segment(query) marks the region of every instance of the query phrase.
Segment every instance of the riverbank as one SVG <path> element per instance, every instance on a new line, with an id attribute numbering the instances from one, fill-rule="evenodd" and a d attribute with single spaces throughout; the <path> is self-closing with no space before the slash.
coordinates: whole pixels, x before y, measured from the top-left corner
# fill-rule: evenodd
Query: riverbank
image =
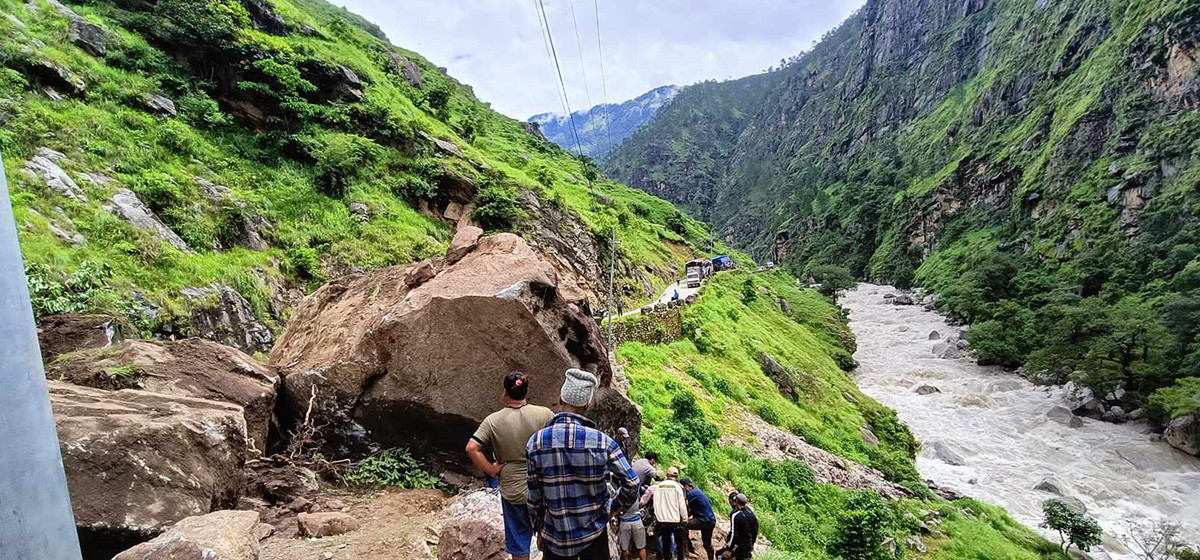
<path id="1" fill-rule="evenodd" d="M 1061 495 L 1079 499 L 1112 538 L 1126 531 L 1126 520 L 1165 519 L 1182 524 L 1184 539 L 1200 543 L 1200 460 L 1170 448 L 1137 423 L 1118 425 L 1082 418 L 1080 427 L 1060 423 L 1047 414 L 1064 400 L 1063 388 L 1037 386 L 1004 368 L 980 366 L 968 358 L 941 358 L 934 353 L 944 349 L 945 339 L 958 331 L 937 314 L 913 305 L 893 305 L 884 295 L 900 293 L 888 286 L 864 284 L 846 294 L 840 303 L 850 310 L 850 325 L 858 340 L 856 380 L 862 392 L 896 410 L 923 446 L 916 463 L 922 477 L 963 493 L 1004 507 L 1017 519 L 1035 528 L 1041 520 L 1041 501 Z M 1115 559 L 1128 556 L 1109 539 L 1106 549 Z"/>

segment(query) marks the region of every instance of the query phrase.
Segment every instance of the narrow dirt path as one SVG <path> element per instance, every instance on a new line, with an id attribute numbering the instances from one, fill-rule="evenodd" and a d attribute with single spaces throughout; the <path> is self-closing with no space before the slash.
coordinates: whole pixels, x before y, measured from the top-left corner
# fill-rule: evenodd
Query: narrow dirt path
<path id="1" fill-rule="evenodd" d="M 346 507 L 342 510 L 360 521 L 361 529 L 340 535 L 318 539 L 298 537 L 294 520 L 287 529 L 278 532 L 263 541 L 260 560 L 403 560 L 432 559 L 429 542 L 436 542 L 438 527 L 437 514 L 448 505 L 450 498 L 439 490 L 385 490 L 373 494 L 345 497 Z"/>

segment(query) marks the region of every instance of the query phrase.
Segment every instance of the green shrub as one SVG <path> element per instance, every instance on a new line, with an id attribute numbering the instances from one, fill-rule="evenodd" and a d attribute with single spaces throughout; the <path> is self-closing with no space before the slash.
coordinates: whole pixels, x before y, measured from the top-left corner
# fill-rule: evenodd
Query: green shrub
<path id="1" fill-rule="evenodd" d="M 347 483 L 354 486 L 369 485 L 377 485 L 394 486 L 407 489 L 424 488 L 437 488 L 440 483 L 438 478 L 427 471 L 404 449 L 394 448 L 379 453 L 363 460 L 345 477 Z"/>
<path id="2" fill-rule="evenodd" d="M 285 252 L 285 267 L 289 273 L 300 278 L 313 281 L 323 281 L 325 276 L 317 250 L 309 246 L 296 246 L 288 248 Z"/>
<path id="3" fill-rule="evenodd" d="M 471 215 L 484 229 L 489 231 L 510 229 L 520 219 L 520 212 L 516 189 L 509 186 L 493 182 L 488 184 L 477 193 L 475 201 L 476 207 Z"/>
<path id="4" fill-rule="evenodd" d="M 1187 377 L 1176 380 L 1174 385 L 1159 389 L 1150 396 L 1147 411 L 1151 417 L 1163 422 L 1189 413 L 1200 412 L 1200 377 Z"/>
<path id="5" fill-rule="evenodd" d="M 890 560 L 894 557 L 883 546 L 883 541 L 889 537 L 896 522 L 893 513 L 879 495 L 871 491 L 861 490 L 853 494 L 837 517 L 836 534 L 829 551 L 845 560 Z"/>
<path id="6" fill-rule="evenodd" d="M 851 289 L 856 285 L 856 281 L 852 273 L 849 269 L 839 266 L 833 265 L 822 265 L 811 268 L 808 272 L 819 285 L 818 291 L 828 297 L 836 299 L 838 293 L 844 290 Z"/>
<path id="7" fill-rule="evenodd" d="M 765 403 L 759 403 L 754 406 L 754 410 L 757 415 L 765 421 L 776 426 L 780 425 L 781 419 L 777 410 L 769 404 Z"/>
<path id="8" fill-rule="evenodd" d="M 108 264 L 83 261 L 74 272 L 68 275 L 61 275 L 42 265 L 35 263 L 28 265 L 25 270 L 28 288 L 34 313 L 36 319 L 51 315 L 67 313 L 79 313 L 104 310 L 100 302 L 116 300 L 116 295 L 107 284 L 113 276 L 112 268 Z"/>
<path id="9" fill-rule="evenodd" d="M 306 143 L 307 154 L 315 160 L 320 182 L 325 192 L 331 196 L 339 198 L 343 195 L 350 182 L 359 177 L 367 170 L 373 169 L 381 155 L 382 148 L 372 140 L 354 134 L 338 133 L 327 133 L 317 138 L 311 138 Z"/>
<path id="10" fill-rule="evenodd" d="M 720 436 L 720 430 L 705 418 L 704 414 L 693 394 L 685 388 L 680 388 L 674 395 L 671 402 L 672 414 L 671 420 L 664 423 L 661 432 L 664 440 L 673 441 L 687 448 L 704 448 L 716 443 Z"/>
<path id="11" fill-rule="evenodd" d="M 741 292 L 743 302 L 749 304 L 757 300 L 758 294 L 757 289 L 753 280 L 754 279 L 747 277 L 743 284 Z"/>

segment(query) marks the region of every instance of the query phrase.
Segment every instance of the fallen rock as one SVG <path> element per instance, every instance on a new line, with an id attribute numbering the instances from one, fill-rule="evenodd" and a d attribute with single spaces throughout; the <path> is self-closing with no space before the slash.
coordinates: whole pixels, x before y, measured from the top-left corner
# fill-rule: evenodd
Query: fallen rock
<path id="1" fill-rule="evenodd" d="M 226 402 L 242 407 L 248 434 L 256 448 L 265 450 L 270 422 L 274 407 L 278 378 L 274 370 L 236 349 L 207 340 L 192 338 L 179 341 L 128 340 L 110 347 L 85 350 L 64 356 L 47 366 L 46 377 L 84 386 L 105 389 L 138 387 L 158 394 Z M 131 373 L 117 381 L 112 373 L 124 368 Z"/>
<path id="2" fill-rule="evenodd" d="M 85 81 L 65 66 L 50 60 L 42 59 L 30 63 L 26 68 L 28 75 L 56 95 L 58 91 L 77 96 L 82 94 L 88 89 Z"/>
<path id="3" fill-rule="evenodd" d="M 172 117 L 177 116 L 176 106 L 172 100 L 162 95 L 150 93 L 143 98 L 143 103 L 146 109 L 153 114 Z"/>
<path id="4" fill-rule="evenodd" d="M 913 301 L 911 297 L 907 294 L 900 294 L 891 299 L 892 304 L 897 305 L 912 305 Z"/>
<path id="5" fill-rule="evenodd" d="M 942 342 L 934 345 L 932 351 L 935 356 L 942 359 L 955 359 L 963 357 L 965 355 L 963 347 L 962 349 L 956 344 L 949 342 Z"/>
<path id="6" fill-rule="evenodd" d="M 1174 419 L 1168 424 L 1163 436 L 1170 445 L 1186 453 L 1193 455 L 1200 456 L 1200 417 L 1195 413 L 1190 413 Z"/>
<path id="7" fill-rule="evenodd" d="M 110 556 L 157 535 L 171 523 L 233 505 L 244 488 L 243 468 L 247 454 L 245 421 L 241 407 L 226 403 L 132 390 L 110 391 L 50 381 L 48 385 L 77 527 L 84 546 L 97 557 Z"/>
<path id="8" fill-rule="evenodd" d="M 793 315 L 793 311 L 789 301 L 781 297 L 778 300 L 778 304 L 782 312 L 786 315 L 790 317 Z"/>
<path id="9" fill-rule="evenodd" d="M 276 12 L 272 4 L 266 0 L 251 0 L 243 4 L 246 8 L 252 22 L 255 28 L 269 34 L 276 35 L 286 35 L 289 30 L 287 22 Z"/>
<path id="10" fill-rule="evenodd" d="M 1114 406 L 1103 413 L 1100 419 L 1106 422 L 1119 424 L 1127 422 L 1129 419 L 1129 414 L 1127 414 L 1121 406 Z"/>
<path id="11" fill-rule="evenodd" d="M 930 458 L 935 459 L 947 464 L 955 466 L 963 466 L 967 464 L 966 458 L 957 450 L 952 445 L 940 440 L 937 440 L 924 446 L 925 455 Z"/>
<path id="12" fill-rule="evenodd" d="M 348 209 L 351 213 L 363 218 L 369 217 L 370 213 L 370 209 L 366 204 L 359 202 L 356 202 L 349 204 Z"/>
<path id="13" fill-rule="evenodd" d="M 172 230 L 160 221 L 158 217 L 137 196 L 134 192 L 126 188 L 121 188 L 103 205 L 103 209 L 119 217 L 131 225 L 148 232 L 165 241 L 177 249 L 187 253 L 192 252 L 185 242 Z"/>
<path id="14" fill-rule="evenodd" d="M 941 334 L 937 331 L 935 330 L 930 332 L 928 336 L 928 340 L 937 340 L 941 339 Z"/>
<path id="15" fill-rule="evenodd" d="M 204 515 L 184 518 L 162 534 L 147 542 L 138 545 L 117 555 L 113 560 L 258 560 L 260 552 L 259 538 L 261 531 L 258 513 L 253 511 L 218 511 Z"/>
<path id="16" fill-rule="evenodd" d="M 1046 475 L 1032 489 L 1042 491 L 1061 496 L 1066 495 L 1062 485 L 1054 475 Z"/>
<path id="17" fill-rule="evenodd" d="M 345 66 L 338 65 L 336 76 L 337 81 L 333 88 L 334 93 L 336 98 L 345 101 L 362 101 L 366 98 L 363 92 L 363 83 L 357 74 L 351 69 Z"/>
<path id="18" fill-rule="evenodd" d="M 100 26 L 78 17 L 70 22 L 68 28 L 68 39 L 77 46 L 93 56 L 102 57 L 107 53 L 107 46 L 111 35 Z"/>
<path id="19" fill-rule="evenodd" d="M 1080 499 L 1070 496 L 1062 496 L 1055 499 L 1065 504 L 1069 507 L 1081 513 L 1087 513 L 1088 510 L 1086 506 Z"/>
<path id="20" fill-rule="evenodd" d="M 939 388 L 929 385 L 921 385 L 914 390 L 917 394 L 922 395 L 928 395 L 942 392 Z"/>
<path id="21" fill-rule="evenodd" d="M 421 137 L 430 142 L 438 149 L 448 154 L 463 158 L 465 156 L 459 147 L 453 143 L 433 136 L 423 131 L 419 131 L 418 133 Z"/>
<path id="22" fill-rule="evenodd" d="M 436 536 L 438 548 L 438 560 L 506 560 L 504 524 L 500 504 L 493 496 L 481 491 L 477 491 L 460 497 L 446 509 L 441 530 Z"/>
<path id="23" fill-rule="evenodd" d="M 186 335 L 195 335 L 249 352 L 269 352 L 274 342 L 274 335 L 258 318 L 249 302 L 236 290 L 228 286 L 215 284 L 208 286 L 182 288 L 181 293 L 193 306 L 191 313 L 192 324 L 184 329 Z"/>
<path id="24" fill-rule="evenodd" d="M 1054 406 L 1046 414 L 1049 419 L 1060 424 L 1073 428 L 1078 428 L 1083 426 L 1083 421 L 1079 418 L 1067 408 L 1063 406 Z"/>
<path id="25" fill-rule="evenodd" d="M 464 256 L 476 248 L 480 238 L 483 234 L 483 229 L 472 226 L 460 227 L 452 239 L 446 255 L 446 264 L 452 264 L 458 262 Z"/>
<path id="26" fill-rule="evenodd" d="M 322 512 L 320 513 L 300 513 L 297 518 L 300 535 L 306 537 L 325 537 L 334 536 L 357 530 L 360 526 L 358 521 L 353 517 L 347 514 L 339 512 Z"/>
<path id="27" fill-rule="evenodd" d="M 497 388 L 508 371 L 521 370 L 531 379 L 530 402 L 549 405 L 556 402 L 565 370 L 573 366 L 596 372 L 602 388 L 612 385 L 612 373 L 603 339 L 584 299 L 567 298 L 554 268 L 521 238 L 508 233 L 481 238 L 458 262 L 435 261 L 428 263 L 436 275 L 414 286 L 406 280 L 417 265 L 398 266 L 340 278 L 320 288 L 301 303 L 271 353 L 270 363 L 283 368 L 283 410 L 302 413 L 314 389 L 319 393 L 312 420 L 321 426 L 331 454 L 363 453 L 373 446 L 418 448 L 431 453 L 443 452 L 452 464 L 465 464 L 460 445 L 498 405 Z M 641 417 L 623 394 L 601 391 L 591 413 L 601 427 L 625 427 L 637 435 Z"/>
<path id="28" fill-rule="evenodd" d="M 123 339 L 121 326 L 115 317 L 104 315 L 87 315 L 63 314 L 49 316 L 42 319 L 38 325 L 38 336 L 43 362 L 48 364 L 60 355 L 92 348 L 107 348 Z"/>
<path id="29" fill-rule="evenodd" d="M 42 179 L 51 190 L 65 197 L 84 202 L 88 201 L 88 197 L 72 178 L 57 164 L 67 157 L 60 152 L 43 147 L 37 150 L 33 158 L 24 165 L 23 170 Z"/>
<path id="30" fill-rule="evenodd" d="M 864 442 L 869 446 L 875 446 L 879 445 L 880 441 L 876 434 L 871 429 L 869 426 L 860 426 L 860 434 Z"/>

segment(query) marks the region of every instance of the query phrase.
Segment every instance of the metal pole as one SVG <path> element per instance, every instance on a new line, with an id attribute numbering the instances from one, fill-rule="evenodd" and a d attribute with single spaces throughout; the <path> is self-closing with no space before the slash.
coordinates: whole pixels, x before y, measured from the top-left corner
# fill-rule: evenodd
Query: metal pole
<path id="1" fill-rule="evenodd" d="M 615 259 L 616 257 L 616 238 L 617 225 L 613 224 L 611 247 L 608 307 L 609 322 L 608 320 L 608 341 L 610 350 L 615 354 L 613 331 L 613 322 L 616 317 L 614 314 L 615 309 L 614 290 Z"/>
<path id="2" fill-rule="evenodd" d="M 7 184 L 0 158 L 0 342 L 0 453 L 0 550 L 5 550 L 4 557 L 16 560 L 79 560 L 81 554 L 45 378 Z"/>

